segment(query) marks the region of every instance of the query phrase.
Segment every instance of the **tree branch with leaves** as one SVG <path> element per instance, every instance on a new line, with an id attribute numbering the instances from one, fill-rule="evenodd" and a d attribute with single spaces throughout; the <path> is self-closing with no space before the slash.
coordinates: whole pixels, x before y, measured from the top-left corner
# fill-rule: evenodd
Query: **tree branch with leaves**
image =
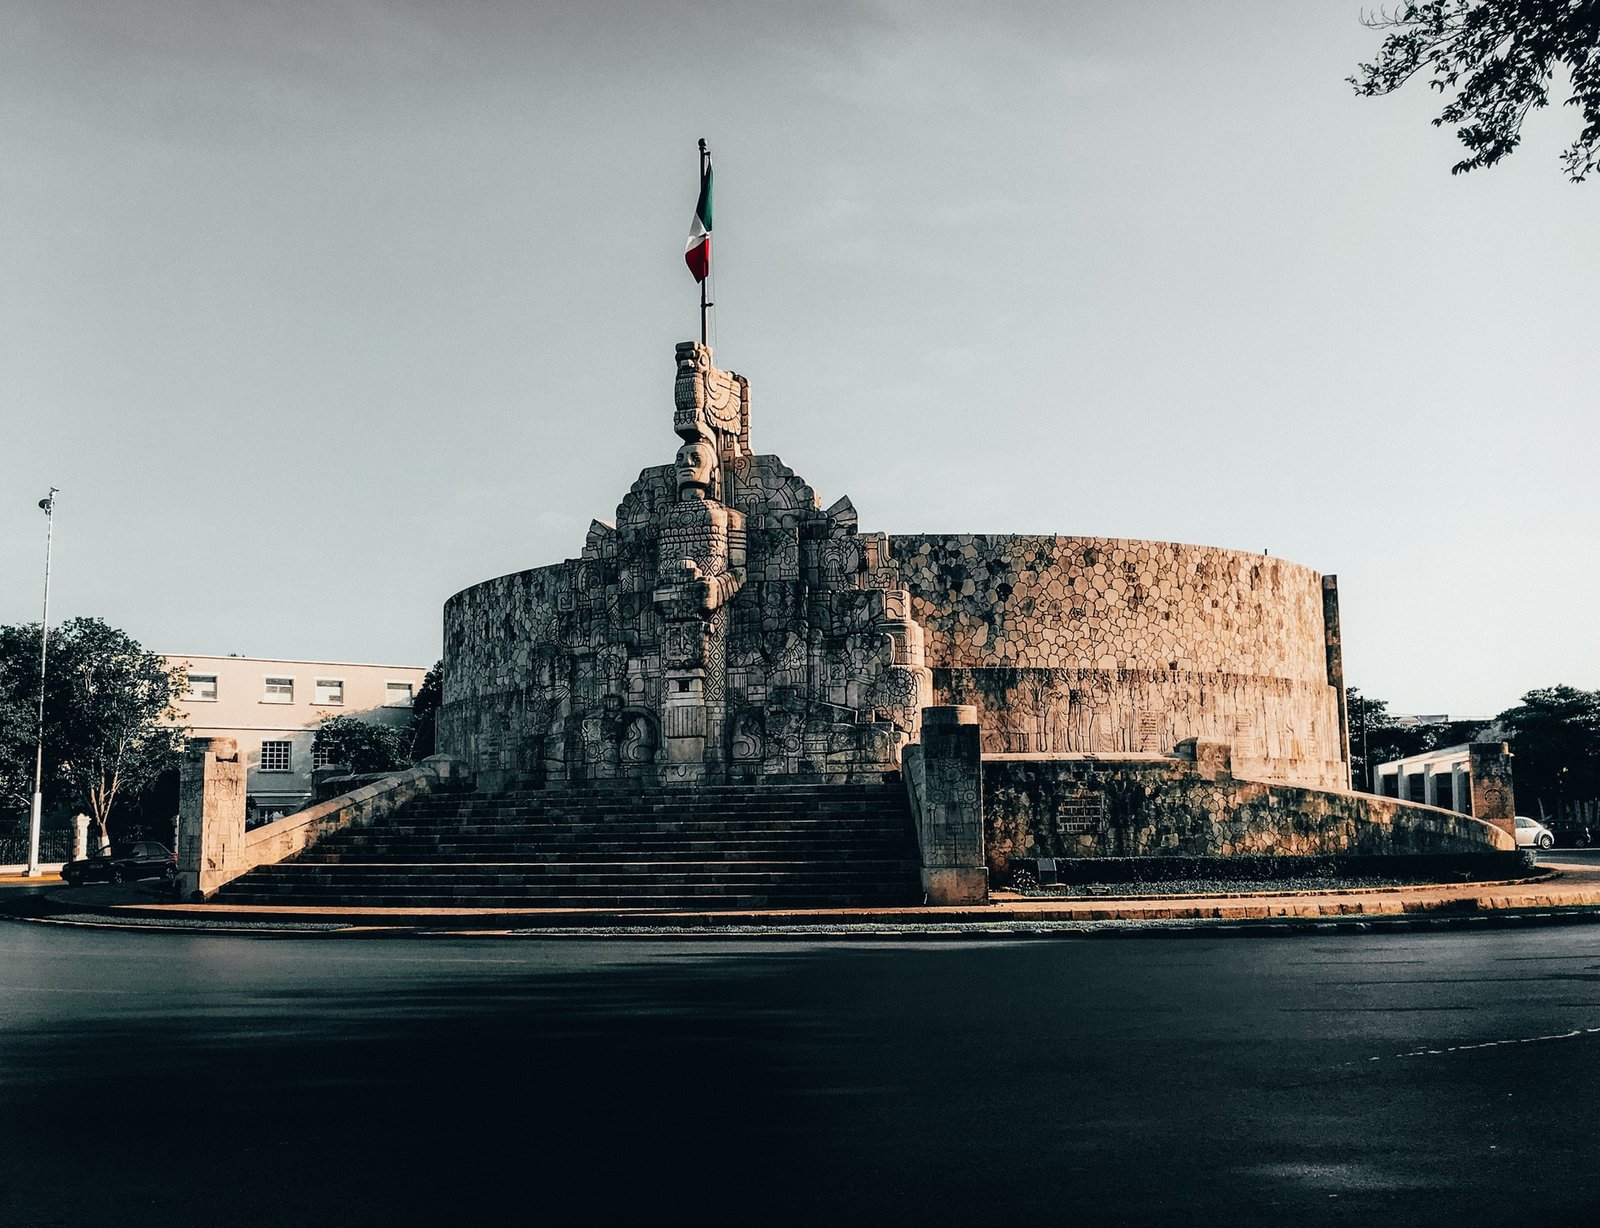
<path id="1" fill-rule="evenodd" d="M 1389 31 L 1374 62 L 1359 65 L 1357 75 L 1348 79 L 1361 97 L 1393 93 L 1420 72 L 1430 74 L 1429 87 L 1449 97 L 1433 125 L 1452 125 L 1470 155 L 1452 166 L 1453 175 L 1492 166 L 1517 148 L 1527 115 L 1546 106 L 1559 71 L 1568 73 L 1572 95 L 1564 103 L 1579 109 L 1582 127 L 1578 136 L 1561 156 L 1572 182 L 1581 182 L 1600 165 L 1600 0 L 1431 0 L 1361 18 L 1369 28 Z"/>

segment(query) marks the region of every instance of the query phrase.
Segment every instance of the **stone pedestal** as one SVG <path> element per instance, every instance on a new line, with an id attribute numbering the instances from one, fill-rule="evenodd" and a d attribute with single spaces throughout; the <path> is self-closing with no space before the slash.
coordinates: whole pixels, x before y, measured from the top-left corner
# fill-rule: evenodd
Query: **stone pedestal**
<path id="1" fill-rule="evenodd" d="M 1193 762 L 1197 773 L 1202 779 L 1210 781 L 1224 781 L 1233 779 L 1232 754 L 1232 744 L 1224 741 L 1196 738 L 1190 738 L 1176 743 L 1174 753 L 1179 759 Z"/>
<path id="2" fill-rule="evenodd" d="M 220 886 L 234 877 L 243 854 L 246 802 L 246 769 L 233 738 L 191 738 L 187 742 L 180 768 L 180 809 L 179 813 L 178 888 L 180 899 L 199 900 L 210 897 Z"/>
<path id="3" fill-rule="evenodd" d="M 1512 756 L 1507 743 L 1469 743 L 1472 817 L 1494 824 L 1515 838 L 1515 808 L 1512 778 Z"/>
<path id="4" fill-rule="evenodd" d="M 977 708 L 965 705 L 923 707 L 920 764 L 919 842 L 922 854 L 922 882 L 929 904 L 982 903 L 988 900 L 988 872 L 985 864 L 982 810 L 982 768 Z"/>

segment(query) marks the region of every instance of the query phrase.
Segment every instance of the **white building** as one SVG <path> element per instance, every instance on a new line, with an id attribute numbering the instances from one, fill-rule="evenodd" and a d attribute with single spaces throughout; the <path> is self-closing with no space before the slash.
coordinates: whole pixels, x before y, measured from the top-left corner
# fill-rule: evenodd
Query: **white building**
<path id="1" fill-rule="evenodd" d="M 1376 764 L 1373 770 L 1373 791 L 1381 795 L 1471 814 L 1471 758 L 1468 744 L 1428 751 L 1405 759 Z"/>
<path id="2" fill-rule="evenodd" d="M 427 671 L 425 667 L 195 655 L 165 654 L 169 664 L 185 666 L 190 687 L 181 705 L 182 723 L 192 737 L 233 737 L 246 763 L 251 819 L 277 817 L 300 808 L 312 796 L 312 770 L 325 765 L 315 761 L 312 748 L 316 727 L 333 716 L 350 715 L 394 726 L 406 725 L 414 697 Z"/>

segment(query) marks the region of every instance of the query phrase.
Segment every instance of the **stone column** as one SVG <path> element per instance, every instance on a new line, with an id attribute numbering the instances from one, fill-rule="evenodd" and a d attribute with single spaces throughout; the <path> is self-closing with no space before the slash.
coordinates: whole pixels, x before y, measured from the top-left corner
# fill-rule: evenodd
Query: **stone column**
<path id="1" fill-rule="evenodd" d="M 180 900 L 202 900 L 243 871 L 246 794 L 246 769 L 233 738 L 192 738 L 187 741 L 180 768 L 179 857 L 178 889 Z"/>
<path id="2" fill-rule="evenodd" d="M 1469 744 L 1472 816 L 1494 824 L 1515 838 L 1515 809 L 1512 776 L 1512 755 L 1506 742 Z"/>
<path id="3" fill-rule="evenodd" d="M 72 860 L 80 860 L 88 857 L 88 836 L 92 821 L 90 816 L 81 813 L 74 815 L 74 839 Z"/>
<path id="4" fill-rule="evenodd" d="M 1322 576 L 1327 683 L 1335 690 L 1340 751 L 1345 769 L 1345 779 L 1341 787 L 1364 790 L 1370 782 L 1355 782 L 1350 777 L 1352 757 L 1351 753 L 1348 708 L 1343 666 L 1337 576 Z"/>
<path id="5" fill-rule="evenodd" d="M 928 706 L 922 709 L 922 785 L 919 835 L 922 857 L 922 883 L 930 904 L 984 903 L 988 898 L 988 873 L 984 858 L 980 732 L 975 705 Z"/>

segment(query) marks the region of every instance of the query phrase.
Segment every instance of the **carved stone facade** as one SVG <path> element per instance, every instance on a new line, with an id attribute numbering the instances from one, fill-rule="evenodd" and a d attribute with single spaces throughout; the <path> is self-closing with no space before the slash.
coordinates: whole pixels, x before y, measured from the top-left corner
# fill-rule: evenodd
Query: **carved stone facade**
<path id="1" fill-rule="evenodd" d="M 923 629 L 938 703 L 976 705 L 986 754 L 1090 754 L 1169 753 L 1183 740 L 1198 737 L 1232 744 L 1235 767 L 1248 778 L 1340 790 L 1349 784 L 1334 579 L 1280 559 L 1217 548 L 1115 539 L 1017 535 L 895 536 L 890 551 L 912 596 L 912 616 Z"/>
<path id="2" fill-rule="evenodd" d="M 931 703 L 976 705 L 985 752 L 1060 754 L 1168 751 L 1193 736 L 1230 742 L 1240 774 L 1316 788 L 1344 788 L 1347 776 L 1335 591 L 1330 578 L 1267 556 L 1176 544 L 1043 536 L 896 536 L 860 532 L 848 498 L 822 509 L 814 491 L 777 458 L 751 452 L 749 383 L 712 365 L 710 349 L 689 342 L 678 346 L 673 429 L 682 441 L 674 464 L 644 469 L 610 524 L 594 521 L 580 558 L 487 581 L 453 596 L 445 607 L 445 688 L 439 744 L 491 790 L 519 783 L 637 778 L 662 783 L 801 777 L 842 780 L 875 776 L 899 766 L 902 747 L 918 739 L 921 707 Z"/>
<path id="3" fill-rule="evenodd" d="M 688 342 L 678 347 L 673 427 L 682 441 L 674 465 L 646 468 L 617 510 L 615 525 L 593 522 L 581 558 L 491 580 L 455 595 L 445 609 L 445 694 L 440 716 L 440 745 L 491 790 L 518 782 L 629 777 L 671 783 L 807 776 L 842 780 L 873 777 L 897 766 L 901 747 L 918 736 L 921 708 L 931 701 L 931 679 L 884 534 L 861 534 L 848 498 L 822 510 L 814 491 L 776 457 L 754 455 L 749 444 L 749 388 L 744 378 L 714 368 L 709 348 Z"/>

